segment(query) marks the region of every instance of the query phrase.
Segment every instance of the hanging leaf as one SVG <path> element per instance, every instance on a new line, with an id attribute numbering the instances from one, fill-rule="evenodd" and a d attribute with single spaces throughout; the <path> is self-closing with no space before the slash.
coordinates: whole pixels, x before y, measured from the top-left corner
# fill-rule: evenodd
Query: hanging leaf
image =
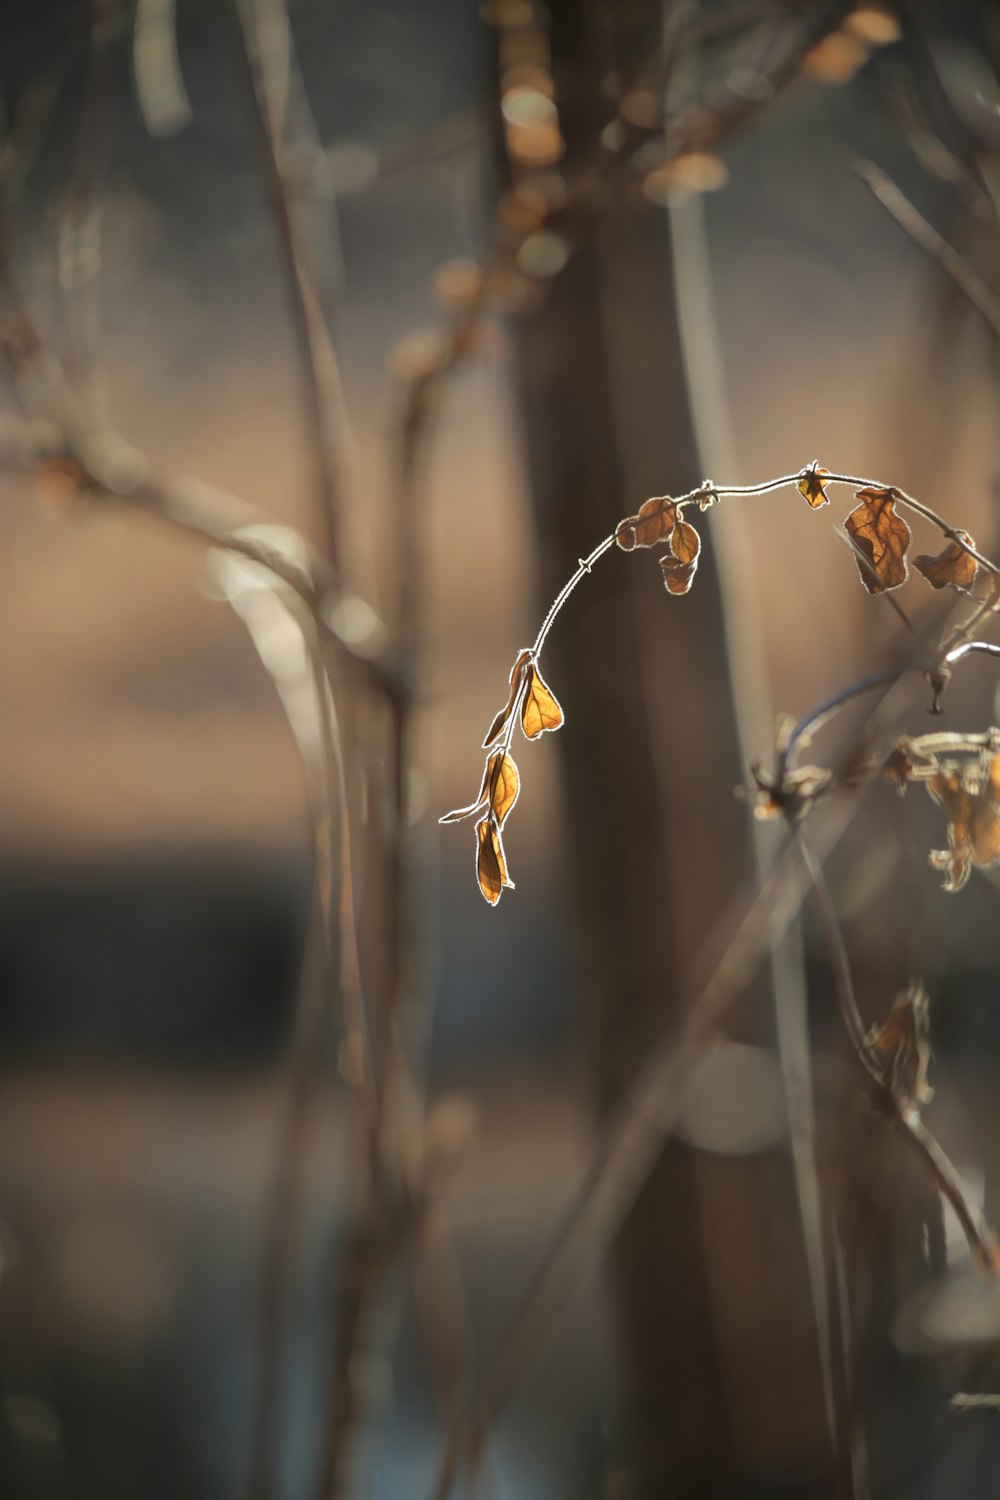
<path id="1" fill-rule="evenodd" d="M 506 705 L 497 714 L 483 742 L 483 749 L 489 749 L 499 739 L 507 725 L 514 708 L 521 685 L 524 670 L 531 658 L 532 652 L 528 649 L 524 649 L 517 655 L 509 677 L 510 691 Z"/>
<path id="2" fill-rule="evenodd" d="M 478 843 L 477 856 L 477 877 L 480 889 L 484 897 L 491 906 L 495 906 L 499 901 L 503 888 L 513 888 L 513 883 L 509 880 L 500 832 L 491 818 L 486 818 L 476 825 Z"/>
<path id="3" fill-rule="evenodd" d="M 492 756 L 488 759 L 484 772 L 478 798 L 474 803 L 463 808 L 452 811 L 439 818 L 438 823 L 447 824 L 459 822 L 480 812 L 488 803 L 487 791 L 496 756 Z"/>
<path id="4" fill-rule="evenodd" d="M 563 711 L 542 677 L 536 666 L 533 662 L 528 670 L 527 684 L 522 701 L 521 712 L 521 723 L 524 734 L 530 741 L 545 732 L 558 730 L 564 721 Z"/>
<path id="5" fill-rule="evenodd" d="M 659 560 L 667 591 L 675 595 L 685 595 L 689 590 L 698 565 L 701 543 L 700 537 L 694 527 L 684 521 L 678 520 L 670 534 L 669 542 L 670 553 Z"/>
<path id="6" fill-rule="evenodd" d="M 929 778 L 925 784 L 932 799 L 944 808 L 949 818 L 947 850 L 930 852 L 930 864 L 946 874 L 944 890 L 959 891 L 968 880 L 973 866 L 986 867 L 1000 859 L 1000 811 L 998 807 L 998 790 L 1000 786 L 1000 755 L 990 761 L 986 791 L 981 789 L 981 778 L 974 770 L 946 769 Z"/>
<path id="7" fill-rule="evenodd" d="M 948 587 L 964 592 L 970 590 L 974 584 L 977 572 L 977 560 L 954 539 L 937 556 L 921 555 L 915 557 L 913 565 L 936 590 Z M 962 531 L 957 534 L 970 546 L 976 545 L 968 533 Z"/>
<path id="8" fill-rule="evenodd" d="M 490 755 L 486 764 L 478 797 L 474 803 L 446 814 L 437 820 L 442 824 L 457 823 L 490 808 L 496 817 L 498 826 L 502 827 L 519 794 L 519 774 L 512 756 L 507 752 L 497 751 Z"/>
<path id="9" fill-rule="evenodd" d="M 498 828 L 501 829 L 519 794 L 519 776 L 516 764 L 512 756 L 506 752 L 497 752 L 488 760 L 487 775 L 489 786 L 489 804 L 496 819 Z"/>
<path id="10" fill-rule="evenodd" d="M 818 465 L 818 460 L 814 460 L 803 473 L 798 482 L 797 488 L 814 510 L 830 502 L 825 493 L 826 483 L 821 476 L 828 474 L 829 470 Z"/>
<path id="11" fill-rule="evenodd" d="M 906 580 L 908 569 L 905 555 L 910 541 L 910 530 L 906 522 L 895 513 L 892 491 L 865 487 L 855 493 L 861 503 L 847 517 L 845 525 L 848 534 L 861 555 L 857 559 L 861 581 L 870 593 L 877 594 L 896 588 Z"/>
<path id="12" fill-rule="evenodd" d="M 630 551 L 637 547 L 650 547 L 668 538 L 674 527 L 677 515 L 676 503 L 671 497 L 652 497 L 644 503 L 636 515 L 624 518 L 616 528 L 615 539 L 620 549 Z"/>

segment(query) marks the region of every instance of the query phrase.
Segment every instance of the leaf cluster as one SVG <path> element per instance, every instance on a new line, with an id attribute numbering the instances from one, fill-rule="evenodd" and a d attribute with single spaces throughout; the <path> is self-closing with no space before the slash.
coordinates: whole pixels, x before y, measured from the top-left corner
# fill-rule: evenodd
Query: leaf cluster
<path id="1" fill-rule="evenodd" d="M 519 795 L 520 777 L 510 746 L 515 726 L 519 723 L 525 738 L 531 740 L 560 728 L 564 721 L 562 709 L 539 671 L 533 649 L 527 648 L 518 653 L 509 676 L 509 692 L 506 704 L 495 716 L 483 742 L 487 757 L 478 797 L 474 803 L 446 814 L 438 821 L 448 824 L 476 817 L 476 875 L 481 893 L 491 906 L 497 905 L 504 888 L 515 888 L 509 877 L 502 837 L 504 824 Z"/>

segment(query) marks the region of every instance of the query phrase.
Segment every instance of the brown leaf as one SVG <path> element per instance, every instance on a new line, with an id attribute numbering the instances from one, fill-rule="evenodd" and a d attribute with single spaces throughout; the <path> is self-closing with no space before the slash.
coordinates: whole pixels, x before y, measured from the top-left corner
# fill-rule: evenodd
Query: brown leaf
<path id="1" fill-rule="evenodd" d="M 927 1072 L 931 1055 L 929 1036 L 929 997 L 922 984 L 914 981 L 895 999 L 887 1022 L 882 1026 L 874 1026 L 868 1034 L 868 1043 L 879 1064 L 883 1080 L 898 1104 L 905 1109 L 916 1110 L 933 1098 L 934 1090 L 927 1084 Z"/>
<path id="2" fill-rule="evenodd" d="M 521 725 L 526 738 L 533 739 L 545 732 L 557 730 L 564 721 L 563 711 L 533 662 L 528 670 L 527 685 L 521 705 Z"/>
<path id="3" fill-rule="evenodd" d="M 988 788 L 982 791 L 968 773 L 964 774 L 954 769 L 942 770 L 924 783 L 932 799 L 944 808 L 949 818 L 949 850 L 931 851 L 930 860 L 932 867 L 946 871 L 945 890 L 958 891 L 968 881 L 973 866 L 986 867 L 1000 859 L 1000 810 L 997 803 L 997 790 L 1000 785 L 1000 767 L 995 756 L 990 765 Z"/>
<path id="4" fill-rule="evenodd" d="M 503 888 L 513 888 L 513 883 L 509 880 L 500 833 L 492 819 L 488 817 L 476 825 L 478 846 L 477 851 L 477 878 L 480 889 L 484 897 L 492 907 L 498 903 Z"/>
<path id="5" fill-rule="evenodd" d="M 928 856 L 931 867 L 936 870 L 945 872 L 946 877 L 942 887 L 946 892 L 955 893 L 962 889 L 970 877 L 972 866 L 972 861 L 965 847 L 956 849 L 940 850 L 932 850 Z"/>
<path id="6" fill-rule="evenodd" d="M 825 493 L 826 483 L 821 476 L 828 474 L 829 470 L 818 465 L 818 461 L 814 460 L 804 472 L 798 483 L 797 487 L 812 508 L 818 508 L 830 502 Z"/>
<path id="7" fill-rule="evenodd" d="M 1000 817 L 997 809 L 992 800 L 984 797 L 975 797 L 973 803 L 969 828 L 969 844 L 974 862 L 978 866 L 983 867 L 988 866 L 1000 859 Z"/>
<path id="8" fill-rule="evenodd" d="M 896 588 L 906 580 L 908 569 L 905 555 L 910 541 L 910 531 L 906 522 L 895 513 L 892 491 L 865 488 L 855 493 L 862 503 L 851 512 L 845 522 L 846 530 L 861 555 L 857 560 L 862 583 L 870 593 L 877 594 Z"/>
<path id="9" fill-rule="evenodd" d="M 667 538 L 673 529 L 676 520 L 677 510 L 675 501 L 669 497 L 652 497 L 642 505 L 636 515 L 624 518 L 616 528 L 615 539 L 620 549 L 630 551 L 637 547 L 650 547 Z"/>
<path id="10" fill-rule="evenodd" d="M 935 589 L 950 587 L 960 591 L 970 590 L 975 582 L 977 570 L 976 560 L 956 541 L 951 541 L 937 556 L 920 555 L 915 558 L 913 565 Z M 957 533 L 970 545 L 975 545 L 970 535 L 964 531 Z"/>
<path id="11" fill-rule="evenodd" d="M 909 756 L 902 747 L 897 745 L 886 759 L 882 769 L 883 778 L 896 786 L 897 791 L 900 796 L 905 795 L 907 788 L 907 781 L 913 769 L 913 763 Z"/>
<path id="12" fill-rule="evenodd" d="M 510 754 L 497 752 L 488 761 L 489 802 L 500 830 L 519 796 L 519 775 L 515 761 Z"/>
<path id="13" fill-rule="evenodd" d="M 488 757 L 477 800 L 466 807 L 448 813 L 437 820 L 443 824 L 456 823 L 491 808 L 501 829 L 519 794 L 519 777 L 516 764 L 509 753 L 497 751 Z"/>
<path id="14" fill-rule="evenodd" d="M 474 803 L 467 806 L 450 812 L 439 818 L 438 822 L 442 824 L 456 823 L 474 815 L 484 808 L 488 804 L 487 791 L 496 756 L 492 756 L 488 759 L 484 772 L 478 798 Z"/>
<path id="15" fill-rule="evenodd" d="M 700 537 L 694 527 L 679 519 L 669 535 L 670 554 L 660 559 L 660 565 L 667 590 L 674 595 L 683 595 L 689 591 L 698 565 L 701 544 Z"/>
<path id="16" fill-rule="evenodd" d="M 533 653 L 528 649 L 524 649 L 517 655 L 509 676 L 510 690 L 506 705 L 497 714 L 483 742 L 483 748 L 488 749 L 495 743 L 505 729 L 514 707 L 521 685 L 523 672 Z"/>

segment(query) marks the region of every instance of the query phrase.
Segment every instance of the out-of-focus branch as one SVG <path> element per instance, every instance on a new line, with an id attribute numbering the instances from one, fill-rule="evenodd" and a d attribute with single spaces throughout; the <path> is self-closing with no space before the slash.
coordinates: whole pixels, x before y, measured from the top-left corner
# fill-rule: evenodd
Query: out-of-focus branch
<path id="1" fill-rule="evenodd" d="M 912 1148 L 957 1216 L 974 1260 L 985 1272 L 1000 1273 L 1000 1249 L 991 1232 L 983 1227 L 966 1198 L 957 1171 L 933 1135 L 921 1121 L 915 1111 L 905 1106 L 895 1092 L 866 1033 L 855 995 L 850 961 L 831 893 L 822 868 L 799 831 L 794 837 L 806 882 L 811 889 L 829 953 L 841 1017 L 854 1054 L 866 1073 L 881 1108 L 886 1112 L 893 1128 Z"/>
<path id="2" fill-rule="evenodd" d="M 891 179 L 871 161 L 860 161 L 854 164 L 856 173 L 882 205 L 913 240 L 933 257 L 960 290 L 994 335 L 1000 338 L 1000 302 L 968 263 L 953 247 L 915 208 Z"/>
<path id="3" fill-rule="evenodd" d="M 465 1464 L 474 1472 L 479 1466 L 490 1420 L 594 1274 L 658 1156 L 676 1128 L 686 1102 L 727 1016 L 740 998 L 774 935 L 784 933 L 803 902 L 792 848 L 787 846 L 752 896 L 747 896 L 720 923 L 713 949 L 720 954 L 678 1034 L 665 1038 L 654 1048 L 644 1068 L 603 1131 L 589 1171 L 484 1370 L 466 1421 L 453 1433 L 443 1455 L 434 1491 L 435 1500 L 445 1500 Z M 854 809 L 843 808 L 825 827 L 824 848 L 832 851 L 854 816 Z"/>
<path id="4" fill-rule="evenodd" d="M 350 440 L 338 359 L 325 318 L 302 221 L 297 174 L 305 170 L 309 157 L 293 171 L 288 165 L 299 143 L 287 140 L 287 81 L 292 64 L 291 30 L 284 0 L 231 0 L 237 13 L 240 61 L 246 77 L 290 304 L 306 389 L 315 459 L 315 484 L 320 503 L 325 550 L 337 576 L 342 575 L 339 510 L 343 503 Z M 281 70 L 282 55 L 287 66 Z"/>
<path id="5" fill-rule="evenodd" d="M 98 417 L 93 386 L 100 334 L 100 277 L 102 257 L 102 210 L 97 185 L 107 154 L 109 134 L 109 54 L 123 7 L 116 1 L 91 0 L 91 9 L 84 95 L 78 124 L 72 169 L 57 232 L 55 305 L 60 322 L 62 369 L 78 409 L 94 421 Z"/>
<path id="6" fill-rule="evenodd" d="M 386 1271 L 409 1242 L 429 1190 L 420 1142 L 423 1132 L 421 1093 L 403 1051 L 398 1024 L 409 986 L 408 959 L 411 948 L 412 858 L 408 802 L 412 708 L 420 662 L 422 621 L 422 539 L 428 500 L 425 490 L 427 451 L 447 386 L 473 348 L 483 296 L 482 279 L 454 316 L 447 335 L 411 377 L 403 396 L 395 532 L 401 565 L 397 575 L 393 615 L 394 661 L 397 689 L 390 700 L 387 738 L 388 796 L 384 836 L 371 851 L 374 894 L 382 909 L 382 977 L 376 1007 L 376 1049 L 385 1057 L 387 1098 L 380 1152 L 387 1169 L 363 1185 L 338 1283 L 337 1347 L 332 1378 L 326 1439 L 316 1500 L 334 1500 L 350 1491 L 350 1452 L 362 1414 L 355 1373 L 357 1351 L 365 1336 L 372 1304 Z M 425 1260 L 424 1293 L 433 1283 L 436 1300 L 448 1294 L 453 1309 L 461 1305 L 446 1244 L 429 1232 L 421 1240 Z M 445 1376 L 443 1411 L 454 1412 L 453 1377 Z M 428 1343 L 431 1359 L 442 1353 Z"/>

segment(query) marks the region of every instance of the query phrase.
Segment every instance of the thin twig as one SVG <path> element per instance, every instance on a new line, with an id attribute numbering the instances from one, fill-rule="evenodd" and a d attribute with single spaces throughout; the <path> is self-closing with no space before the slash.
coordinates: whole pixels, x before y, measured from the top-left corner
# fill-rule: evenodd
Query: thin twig
<path id="1" fill-rule="evenodd" d="M 484 1370 L 467 1419 L 446 1444 L 433 1493 L 436 1500 L 445 1500 L 464 1462 L 476 1470 L 489 1421 L 571 1303 L 588 1284 L 666 1141 L 674 1132 L 699 1071 L 713 1047 L 718 1030 L 743 993 L 768 942 L 794 919 L 804 898 L 792 848 L 788 845 L 752 897 L 742 899 L 721 924 L 716 948 L 721 953 L 676 1037 L 665 1038 L 655 1047 L 641 1073 L 603 1131 L 589 1171 Z M 828 820 L 825 848 L 829 853 L 843 835 L 857 810 L 843 806 Z"/>
<path id="2" fill-rule="evenodd" d="M 395 692 L 390 700 L 386 753 L 388 802 L 384 830 L 371 867 L 372 902 L 382 910 L 380 983 L 377 1010 L 377 1048 L 384 1054 L 386 1085 L 391 1094 L 385 1112 L 387 1132 L 379 1142 L 380 1159 L 356 1209 L 355 1226 L 338 1283 L 337 1345 L 330 1385 L 330 1407 L 316 1493 L 318 1500 L 333 1500 L 351 1490 L 350 1451 L 361 1415 L 358 1388 L 354 1375 L 357 1352 L 370 1320 L 371 1306 L 387 1270 L 411 1242 L 431 1185 L 421 1179 L 422 1163 L 403 1137 L 419 1138 L 422 1128 L 417 1087 L 399 1036 L 399 1017 L 412 983 L 407 962 L 411 942 L 412 884 L 408 796 L 413 699 L 420 664 L 423 609 L 421 546 L 428 502 L 424 490 L 428 447 L 447 385 L 472 350 L 483 303 L 483 279 L 473 297 L 454 314 L 448 334 L 436 355 L 409 383 L 403 402 L 396 508 L 396 532 L 402 565 L 398 573 L 393 623 Z M 432 1235 L 424 1243 L 424 1253 L 434 1259 L 437 1245 Z M 444 1261 L 434 1268 L 445 1282 L 452 1272 Z"/>
<path id="3" fill-rule="evenodd" d="M 904 1107 L 896 1096 L 870 1043 L 857 1005 L 849 958 L 832 896 L 821 866 L 798 830 L 795 835 L 799 856 L 819 914 L 832 965 L 838 1005 L 848 1038 L 857 1059 L 874 1085 L 880 1105 L 890 1117 L 894 1129 L 915 1151 L 958 1219 L 974 1259 L 981 1269 L 996 1274 L 1000 1269 L 997 1245 L 991 1233 L 982 1226 L 967 1200 L 957 1171 L 935 1138 L 914 1112 Z"/>
<path id="4" fill-rule="evenodd" d="M 722 955 L 690 1010 L 678 1036 L 662 1041 L 604 1132 L 586 1180 L 524 1294 L 480 1380 L 467 1420 L 452 1434 L 442 1456 L 434 1492 L 435 1500 L 448 1496 L 463 1463 L 476 1470 L 490 1419 L 565 1309 L 592 1276 L 666 1140 L 674 1130 L 698 1070 L 712 1048 L 718 1029 L 740 996 L 769 940 L 784 931 L 797 913 L 803 896 L 794 847 L 789 845 L 764 880 L 758 892 L 725 927 L 726 936 L 718 941 Z M 908 667 L 888 670 L 849 689 L 821 707 L 823 715 L 863 694 L 883 689 L 873 718 Z M 845 985 L 842 992 L 844 1019 L 858 1054 L 875 1068 L 851 989 Z M 824 851 L 828 856 L 858 812 L 858 799 L 840 807 L 826 824 Z M 920 1132 L 910 1132 L 937 1181 L 946 1182 L 939 1162 L 929 1160 Z M 875 767 L 867 766 L 857 780 L 868 783 Z M 769 489 L 798 480 L 793 476 L 769 484 Z M 814 716 L 804 720 L 800 736 Z M 869 1074 L 881 1084 L 880 1073 Z"/>
<path id="5" fill-rule="evenodd" d="M 836 473 L 821 473 L 822 486 L 845 485 L 860 489 L 878 490 L 917 514 L 940 530 L 945 537 L 954 542 L 990 574 L 1000 575 L 1000 567 L 975 546 L 964 531 L 953 526 L 930 507 L 900 488 L 869 477 Z M 809 477 L 810 470 L 804 469 L 754 484 L 746 485 L 722 485 L 708 479 L 681 496 L 659 496 L 650 498 L 671 500 L 679 517 L 689 507 L 702 508 L 725 499 L 766 495 L 782 488 L 798 488 L 801 481 Z M 597 560 L 612 548 L 616 537 L 613 532 L 598 544 L 567 581 L 549 609 L 533 648 L 533 655 L 539 655 L 546 638 L 566 600 Z M 990 604 L 982 612 L 989 613 Z"/>
<path id="6" fill-rule="evenodd" d="M 974 270 L 916 209 L 886 174 L 871 161 L 855 162 L 854 170 L 882 205 L 919 246 L 931 254 L 958 287 L 995 336 L 1000 337 L 1000 303 Z"/>
<path id="7" fill-rule="evenodd" d="M 297 200 L 294 177 L 286 170 L 287 150 L 282 122 L 269 105 L 273 97 L 268 80 L 269 55 L 260 32 L 265 6 L 262 0 L 230 0 L 236 12 L 240 60 L 247 79 L 253 120 L 260 145 L 271 207 L 300 356 L 300 368 L 305 381 L 315 459 L 315 481 L 321 504 L 321 520 L 324 530 L 324 548 L 337 577 L 343 575 L 339 533 L 342 480 L 345 470 L 345 450 L 349 444 L 339 365 L 323 312 L 301 225 L 301 208 Z M 291 47 L 291 32 L 283 0 L 270 0 L 269 9 L 276 8 Z"/>
<path id="8" fill-rule="evenodd" d="M 810 739 L 843 708 L 860 697 L 878 689 L 889 687 L 908 672 L 925 670 L 920 664 L 910 664 L 897 668 L 890 668 L 870 675 L 851 684 L 824 700 L 796 722 L 789 732 L 779 759 L 779 774 L 793 766 L 795 751 L 801 741 Z"/>
<path id="9" fill-rule="evenodd" d="M 797 852 L 818 912 L 834 975 L 836 998 L 846 1033 L 858 1060 L 872 1081 L 883 1088 L 883 1072 L 868 1039 L 866 1029 L 856 1002 L 849 959 L 830 891 L 821 867 L 813 856 L 799 829 L 794 835 Z"/>
<path id="10" fill-rule="evenodd" d="M 109 50 L 119 17 L 119 7 L 91 3 L 87 63 L 83 102 L 78 124 L 72 174 L 58 228 L 56 258 L 56 306 L 62 326 L 62 367 L 78 410 L 86 410 L 91 420 L 97 417 L 92 386 L 100 333 L 100 277 L 102 258 L 102 207 L 97 190 L 97 179 L 109 151 Z"/>

